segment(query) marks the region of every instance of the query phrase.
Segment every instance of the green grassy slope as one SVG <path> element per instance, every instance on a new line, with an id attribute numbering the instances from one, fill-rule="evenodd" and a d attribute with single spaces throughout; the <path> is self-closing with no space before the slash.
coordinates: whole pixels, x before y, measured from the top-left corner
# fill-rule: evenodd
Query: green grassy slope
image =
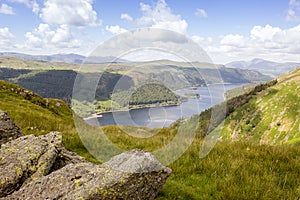
<path id="1" fill-rule="evenodd" d="M 53 99 L 45 99 L 35 94 L 29 90 L 25 89 L 13 84 L 8 83 L 4 81 L 0 80 L 0 109 L 8 113 L 17 126 L 19 126 L 25 134 L 29 134 L 40 135 L 49 133 L 51 131 L 59 131 L 63 133 L 63 138 L 66 148 L 76 152 L 90 160 L 94 161 L 94 159 L 86 150 L 79 138 L 74 125 L 72 112 L 70 108 L 61 100 Z"/>
<path id="2" fill-rule="evenodd" d="M 300 196 L 300 167 L 299 156 L 300 150 L 299 146 L 282 145 L 278 146 L 261 145 L 256 143 L 239 141 L 234 142 L 224 141 L 217 144 L 207 156 L 203 158 L 199 158 L 199 154 L 203 140 L 203 135 L 208 127 L 210 114 L 208 110 L 200 115 L 200 128 L 192 144 L 184 154 L 177 160 L 169 166 L 173 171 L 162 191 L 157 199 L 161 200 L 174 199 L 277 199 L 298 199 Z M 162 148 L 174 138 L 178 124 L 172 127 L 163 129 L 156 135 L 148 139 L 141 139 L 132 137 L 115 126 L 108 126 L 103 129 L 106 134 L 114 144 L 124 149 L 140 148 L 152 151 Z"/>
<path id="3" fill-rule="evenodd" d="M 300 79 L 300 67 L 290 73 L 280 76 L 276 85 L 267 89 L 256 96 L 243 106 L 235 110 L 225 121 L 223 132 L 224 138 L 235 139 L 247 139 L 252 140 L 258 143 L 276 144 L 287 143 L 300 143 L 300 85 L 299 87 Z"/>
<path id="4" fill-rule="evenodd" d="M 275 146 L 247 140 L 237 140 L 233 142 L 230 140 L 224 140 L 215 146 L 208 156 L 202 159 L 199 158 L 199 153 L 203 141 L 203 137 L 207 132 L 209 125 L 210 114 L 211 110 L 207 110 L 196 117 L 199 122 L 199 128 L 196 136 L 192 144 L 186 152 L 175 162 L 170 165 L 173 171 L 158 199 L 248 199 L 300 199 L 300 164 L 299 159 L 300 147 L 297 145 L 277 145 Z M 257 99 L 271 98 L 267 95 L 276 87 L 279 93 L 294 93 L 298 91 L 293 85 L 299 82 L 297 78 L 299 71 L 297 70 L 287 75 L 280 77 L 278 81 L 273 81 L 264 85 L 259 85 L 252 89 L 246 94 L 235 98 L 228 101 L 227 110 L 229 116 L 233 116 L 240 109 L 247 108 L 249 113 L 252 108 L 250 108 L 251 102 Z M 105 127 L 104 131 L 113 143 L 124 149 L 140 148 L 152 151 L 161 148 L 174 138 L 181 121 L 179 121 L 168 128 L 162 129 L 158 134 L 151 138 L 142 140 L 129 136 L 114 126 Z M 295 111 L 299 108 L 297 99 L 292 99 Z M 281 97 L 283 102 L 289 102 L 289 95 Z M 268 116 L 274 116 L 273 110 L 266 110 Z M 298 123 L 296 118 L 291 118 L 293 123 Z M 277 98 L 272 101 L 279 101 Z"/>
<path id="5" fill-rule="evenodd" d="M 296 145 L 281 145 L 271 146 L 267 144 L 260 144 L 256 142 L 239 140 L 232 142 L 233 141 L 224 140 L 215 146 L 208 156 L 199 159 L 199 154 L 203 141 L 203 137 L 207 132 L 209 125 L 210 113 L 210 109 L 193 118 L 199 121 L 199 129 L 193 142 L 186 152 L 176 161 L 169 166 L 173 169 L 173 173 L 168 180 L 161 193 L 157 199 L 163 200 L 168 199 L 300 199 L 300 164 L 299 159 L 300 147 Z M 163 129 L 156 135 L 148 139 L 133 138 L 115 126 L 107 126 L 103 130 L 113 143 L 124 149 L 139 148 L 153 151 L 162 148 L 173 139 L 180 125 L 181 119 L 170 127 Z M 249 93 L 235 98 L 228 101 L 227 105 L 228 113 L 235 113 L 235 109 L 241 105 L 246 106 L 254 99 L 259 98 L 273 88 L 284 89 L 281 85 L 284 79 L 280 77 L 278 85 L 273 86 L 278 81 L 273 81 L 263 85 L 259 85 L 252 89 Z M 298 72 L 296 71 L 285 77 L 294 77 Z M 269 115 L 272 115 L 271 110 Z"/>
<path id="6" fill-rule="evenodd" d="M 172 199 L 300 199 L 300 164 L 299 160 L 300 150 L 299 146 L 295 145 L 280 145 L 276 146 L 262 145 L 248 141 L 244 141 L 238 140 L 234 142 L 227 141 L 219 142 L 205 158 L 200 159 L 199 154 L 204 136 L 208 131 L 211 110 L 207 110 L 199 115 L 192 118 L 191 120 L 198 120 L 199 127 L 196 135 L 192 143 L 185 153 L 176 161 L 168 166 L 172 168 L 173 172 L 157 199 L 161 200 Z M 15 122 L 22 128 L 25 133 L 42 134 L 52 130 L 58 130 L 62 132 L 65 144 L 68 149 L 75 151 L 88 158 L 92 159 L 83 146 L 76 132 L 72 118 L 72 112 L 64 103 L 58 100 L 46 100 L 34 95 L 30 98 L 23 94 L 25 89 L 19 89 L 23 92 L 17 92 L 19 87 L 0 81 L 0 109 L 7 111 Z M 144 132 L 155 136 L 143 139 L 130 136 L 127 132 L 138 132 L 143 130 L 133 127 L 126 127 L 108 126 L 101 128 L 113 144 L 125 150 L 136 148 L 152 151 L 160 149 L 172 141 L 176 134 L 179 127 L 184 121 L 179 120 L 171 126 L 160 130 L 143 128 Z M 249 96 L 259 99 L 260 95 L 267 94 L 272 89 L 277 88 L 279 94 L 284 87 L 280 88 L 281 84 L 291 85 L 296 76 L 295 73 L 279 79 L 279 84 L 257 94 L 252 94 Z M 104 149 L 106 144 L 100 141 L 95 132 L 97 129 L 84 124 L 82 128 L 87 130 L 88 135 L 87 138 L 95 141 L 95 148 Z M 243 100 L 238 98 L 230 102 L 229 110 L 234 112 L 233 108 Z M 185 131 L 187 135 L 189 132 L 188 127 Z M 77 119 L 82 123 L 84 121 Z M 271 111 L 268 115 L 272 115 Z"/>

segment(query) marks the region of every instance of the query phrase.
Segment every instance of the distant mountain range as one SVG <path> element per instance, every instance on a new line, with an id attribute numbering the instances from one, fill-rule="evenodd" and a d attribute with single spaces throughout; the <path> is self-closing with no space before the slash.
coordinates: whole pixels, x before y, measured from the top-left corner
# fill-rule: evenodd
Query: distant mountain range
<path id="1" fill-rule="evenodd" d="M 267 75 L 274 77 L 275 77 L 288 72 L 300 66 L 300 62 L 298 63 L 291 62 L 283 63 L 279 63 L 265 60 L 256 58 L 250 61 L 237 61 L 226 64 L 225 66 L 231 68 L 237 68 L 244 69 L 255 70 Z"/>
<path id="2" fill-rule="evenodd" d="M 7 56 L 16 58 L 24 60 L 31 60 L 49 62 L 54 62 L 73 63 L 77 64 L 86 63 L 101 63 L 120 62 L 128 62 L 127 60 L 121 59 L 114 57 L 110 56 L 106 57 L 94 57 L 96 56 L 86 57 L 81 55 L 75 54 L 64 54 L 44 55 L 32 55 L 19 53 L 11 52 L 0 52 L 0 56 Z"/>
<path id="3" fill-rule="evenodd" d="M 31 60 L 49 62 L 58 62 L 76 64 L 83 64 L 81 63 L 89 64 L 112 63 L 129 63 L 130 61 L 123 59 L 117 58 L 112 56 L 102 57 L 91 56 L 87 57 L 77 54 L 65 54 L 43 55 L 33 55 L 11 52 L 0 52 L 0 56 L 8 56 L 24 60 Z M 225 65 L 228 68 L 238 68 L 243 69 L 254 70 L 269 76 L 275 77 L 288 72 L 300 66 L 300 62 L 298 63 L 293 62 L 281 63 L 266 60 L 257 58 L 250 61 L 237 61 L 231 62 Z"/>
<path id="4" fill-rule="evenodd" d="M 111 92 L 113 94 L 115 87 L 118 92 L 150 83 L 162 83 L 169 88 L 173 90 L 195 86 L 202 86 L 208 84 L 237 83 L 241 83 L 264 82 L 272 79 L 270 76 L 264 75 L 259 72 L 253 70 L 233 68 L 228 68 L 222 65 L 217 66 L 207 63 L 182 63 L 171 61 L 157 61 L 138 63 L 129 62 L 125 63 L 81 64 L 69 64 L 61 62 L 52 62 L 25 60 L 7 56 L 2 56 L 0 59 L 0 79 L 14 83 L 34 91 L 44 97 L 59 98 L 68 102 L 72 94 L 76 77 L 80 77 L 81 81 L 89 81 L 102 77 L 98 84 L 95 97 L 100 101 L 105 101 L 110 99 Z M 77 71 L 80 66 L 80 73 Z M 82 97 L 87 96 L 84 93 Z"/>

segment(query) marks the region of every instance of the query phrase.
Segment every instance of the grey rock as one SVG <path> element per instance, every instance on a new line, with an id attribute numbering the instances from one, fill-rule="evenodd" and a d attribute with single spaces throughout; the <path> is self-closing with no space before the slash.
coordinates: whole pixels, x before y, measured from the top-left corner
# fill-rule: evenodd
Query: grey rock
<path id="1" fill-rule="evenodd" d="M 113 157 L 107 162 L 104 164 L 115 170 L 122 171 L 128 173 L 142 173 L 156 171 L 156 172 L 160 171 L 163 167 L 157 160 L 154 155 L 148 152 L 139 150 L 140 149 L 134 149 L 132 150 Z"/>
<path id="2" fill-rule="evenodd" d="M 86 163 L 69 164 L 62 168 L 46 176 L 44 176 L 37 180 L 32 181 L 5 199 L 17 199 L 21 200 L 42 199 L 83 199 L 87 200 L 102 199 L 154 199 L 162 188 L 169 175 L 171 174 L 171 169 L 163 166 L 154 158 L 154 156 L 147 152 L 135 149 L 117 156 L 102 165 L 98 165 L 85 162 Z M 128 170 L 128 166 L 133 169 Z"/>
<path id="3" fill-rule="evenodd" d="M 0 149 L 0 199 L 23 199 L 85 199 L 89 200 L 100 199 L 154 199 L 162 188 L 167 179 L 172 172 L 169 168 L 162 166 L 154 156 L 148 152 L 136 149 L 124 153 L 116 156 L 107 162 L 101 165 L 97 165 L 89 162 L 75 153 L 67 151 L 63 146 L 61 133 L 57 132 L 52 132 L 47 135 L 36 137 L 32 135 L 24 136 L 20 130 L 11 120 L 7 114 L 1 111 L 0 114 L 0 124 L 1 142 L 3 142 Z"/>
<path id="4" fill-rule="evenodd" d="M 12 120 L 10 118 L 7 113 L 1 110 L 0 111 L 0 145 L 17 138 L 23 136 L 23 134 L 20 128 L 16 126 Z"/>
<path id="5" fill-rule="evenodd" d="M 36 180 L 50 173 L 53 165 L 57 157 L 62 146 L 62 137 L 60 133 L 56 132 L 53 132 L 48 135 L 37 137 L 30 135 L 21 137 L 17 139 L 2 145 L 0 151 L 0 197 L 10 194 L 32 180 Z"/>
<path id="6" fill-rule="evenodd" d="M 84 158 L 73 152 L 71 152 L 63 148 L 58 155 L 56 159 L 52 168 L 53 171 L 55 171 L 62 168 L 63 167 L 69 164 L 73 164 L 82 163 L 88 162 L 88 161 L 84 159 Z"/>

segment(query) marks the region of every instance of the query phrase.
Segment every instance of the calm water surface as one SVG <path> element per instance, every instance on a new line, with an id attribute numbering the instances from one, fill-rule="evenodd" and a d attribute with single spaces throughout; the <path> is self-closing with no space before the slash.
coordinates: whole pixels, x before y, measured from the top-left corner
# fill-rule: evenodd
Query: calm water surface
<path id="1" fill-rule="evenodd" d="M 102 114 L 102 117 L 94 118 L 86 120 L 89 124 L 99 126 L 115 124 L 137 126 L 146 126 L 150 128 L 159 128 L 168 126 L 172 123 L 178 119 L 182 118 L 186 118 L 199 113 L 211 107 L 224 101 L 224 92 L 234 88 L 240 86 L 244 84 L 228 84 L 224 85 L 211 85 L 207 87 L 192 88 L 182 89 L 175 92 L 180 95 L 189 94 L 199 94 L 201 98 L 190 97 L 180 105 L 176 106 L 164 107 L 159 107 L 137 109 L 128 111 L 120 111 L 109 113 Z"/>

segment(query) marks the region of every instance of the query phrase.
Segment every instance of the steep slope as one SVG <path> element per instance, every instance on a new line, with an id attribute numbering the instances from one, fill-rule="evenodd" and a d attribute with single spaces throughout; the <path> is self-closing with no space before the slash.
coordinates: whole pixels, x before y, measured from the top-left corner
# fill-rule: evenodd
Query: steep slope
<path id="1" fill-rule="evenodd" d="M 45 99 L 35 94 L 31 91 L 13 84 L 0 80 L 0 110 L 7 112 L 16 125 L 21 128 L 26 135 L 31 134 L 37 135 L 46 134 L 52 131 L 58 131 L 63 133 L 63 140 L 67 149 L 74 151 L 92 161 L 93 157 L 87 152 L 80 139 L 75 128 L 71 109 L 62 100 L 54 99 Z"/>
<path id="2" fill-rule="evenodd" d="M 300 68 L 297 69 L 279 77 L 277 84 L 263 91 L 255 96 L 246 104 L 236 110 L 226 118 L 223 131 L 223 137 L 233 139 L 247 139 L 255 141 L 255 142 L 271 144 L 294 143 L 300 143 L 300 85 L 299 87 L 300 79 Z"/>

